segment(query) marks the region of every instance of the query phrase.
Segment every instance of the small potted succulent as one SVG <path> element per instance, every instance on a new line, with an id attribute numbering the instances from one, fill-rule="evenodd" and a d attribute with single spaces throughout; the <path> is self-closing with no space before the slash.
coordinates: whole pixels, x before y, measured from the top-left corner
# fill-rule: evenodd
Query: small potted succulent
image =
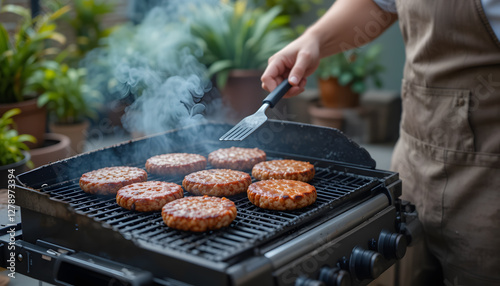
<path id="1" fill-rule="evenodd" d="M 379 62 L 379 57 L 381 50 L 381 45 L 374 45 L 365 49 L 358 49 L 330 56 L 321 60 L 317 71 L 319 92 L 320 92 L 321 103 L 324 107 L 335 108 L 353 108 L 359 106 L 359 96 L 367 89 L 367 80 L 372 79 L 375 86 L 380 87 L 383 85 L 379 74 L 385 69 Z"/>
<path id="2" fill-rule="evenodd" d="M 17 130 L 12 128 L 14 124 L 12 117 L 22 112 L 17 107 L 16 109 L 12 109 L 4 113 L 0 119 L 0 188 L 8 188 L 8 180 L 12 180 L 13 175 L 24 172 L 28 167 L 32 168 L 33 164 L 30 160 L 29 148 L 26 146 L 25 142 L 30 142 L 35 143 L 36 139 L 31 135 L 24 134 L 19 135 Z"/>

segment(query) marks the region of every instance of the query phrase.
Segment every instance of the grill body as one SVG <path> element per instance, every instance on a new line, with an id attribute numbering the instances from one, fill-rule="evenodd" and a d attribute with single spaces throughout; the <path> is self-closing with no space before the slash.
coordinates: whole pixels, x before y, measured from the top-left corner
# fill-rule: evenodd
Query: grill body
<path id="1" fill-rule="evenodd" d="M 395 234 L 402 231 L 405 220 L 398 197 L 401 191 L 401 183 L 396 173 L 375 169 L 375 164 L 368 153 L 335 129 L 271 120 L 244 142 L 221 142 L 217 140 L 230 126 L 219 124 L 206 124 L 189 127 L 81 155 L 45 166 L 18 176 L 19 181 L 17 202 L 22 208 L 22 227 L 18 232 L 16 256 L 28 257 L 15 265 L 20 272 L 45 281 L 62 285 L 114 285 L 196 285 L 313 285 L 325 268 L 353 284 L 365 284 L 395 262 L 396 258 L 382 253 L 387 257 L 373 256 L 381 251 L 377 241 L 383 232 Z M 214 150 L 231 146 L 256 147 L 266 151 L 269 159 L 289 158 L 308 161 L 315 165 L 316 175 L 311 184 L 317 188 L 318 198 L 314 204 L 303 209 L 285 212 L 264 210 L 253 206 L 244 195 L 231 197 L 237 206 L 238 216 L 228 228 L 199 234 L 170 229 L 163 224 L 160 213 L 140 213 L 119 208 L 113 197 L 99 197 L 83 193 L 77 182 L 82 173 L 104 167 L 125 165 L 144 168 L 145 161 L 151 156 L 174 152 L 196 153 L 206 156 Z M 163 180 L 180 184 L 183 177 L 159 177 L 150 175 L 148 180 Z"/>

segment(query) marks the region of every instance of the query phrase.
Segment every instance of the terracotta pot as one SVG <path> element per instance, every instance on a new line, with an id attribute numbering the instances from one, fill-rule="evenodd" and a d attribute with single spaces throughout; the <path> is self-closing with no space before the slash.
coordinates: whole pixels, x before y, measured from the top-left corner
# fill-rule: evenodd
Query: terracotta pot
<path id="1" fill-rule="evenodd" d="M 321 105 L 317 102 L 315 102 L 310 105 L 308 109 L 311 121 L 312 124 L 317 125 L 335 128 L 343 131 L 344 120 L 343 109 L 325 107 Z"/>
<path id="2" fill-rule="evenodd" d="M 35 166 L 37 167 L 53 162 L 66 158 L 70 156 L 70 139 L 66 136 L 61 134 L 53 133 L 46 133 L 44 137 L 44 144 L 40 148 L 30 149 L 31 159 Z"/>
<path id="3" fill-rule="evenodd" d="M 359 106 L 359 94 L 355 93 L 351 90 L 350 85 L 345 86 L 341 86 L 338 82 L 336 78 L 330 78 L 325 80 L 320 78 L 318 81 L 318 85 L 320 93 L 321 103 L 323 106 L 331 108 L 353 108 Z"/>
<path id="4" fill-rule="evenodd" d="M 25 163 L 29 161 L 31 157 L 29 153 L 25 151 L 22 151 L 24 155 L 24 159 L 18 162 L 16 162 L 12 164 L 0 166 L 0 189 L 7 189 L 8 187 L 9 174 L 14 174 L 12 175 L 16 176 L 24 172 L 28 169 Z M 13 173 L 9 172 L 9 170 L 13 170 Z"/>
<path id="5" fill-rule="evenodd" d="M 222 91 L 224 105 L 229 107 L 228 118 L 228 122 L 235 123 L 247 116 L 256 112 L 261 105 L 266 93 L 262 88 L 260 78 L 263 72 L 259 70 L 234 70 L 230 72 L 226 85 Z"/>
<path id="6" fill-rule="evenodd" d="M 38 141 L 34 144 L 29 142 L 28 141 L 26 145 L 30 148 L 35 148 L 44 144 L 44 135 L 46 132 L 46 122 L 47 112 L 45 107 L 39 108 L 37 105 L 37 99 L 31 99 L 23 102 L 7 104 L 0 104 L 0 114 L 3 114 L 7 111 L 13 108 L 21 108 L 21 113 L 13 117 L 13 119 L 17 127 L 18 134 L 29 134 L 34 136 Z"/>
<path id="7" fill-rule="evenodd" d="M 70 124 L 50 123 L 50 132 L 55 133 L 66 135 L 70 140 L 70 147 L 72 155 L 78 154 L 83 152 L 87 135 L 87 130 L 90 124 L 86 119 L 80 123 Z"/>

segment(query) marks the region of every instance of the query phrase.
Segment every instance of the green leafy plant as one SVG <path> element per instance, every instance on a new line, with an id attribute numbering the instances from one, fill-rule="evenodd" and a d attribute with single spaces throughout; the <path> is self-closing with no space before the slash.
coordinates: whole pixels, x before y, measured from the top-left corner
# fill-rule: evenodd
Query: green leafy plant
<path id="1" fill-rule="evenodd" d="M 35 144 L 36 140 L 33 136 L 24 134 L 19 135 L 16 129 L 12 129 L 13 121 L 12 117 L 20 113 L 21 113 L 20 109 L 16 108 L 8 111 L 4 113 L 0 119 L 0 165 L 7 165 L 15 163 L 20 161 L 24 159 L 24 155 L 22 151 L 26 151 L 30 149 L 23 143 L 26 142 L 31 142 Z M 30 161 L 27 163 L 28 167 L 32 168 L 34 164 Z"/>
<path id="2" fill-rule="evenodd" d="M 267 11 L 258 8 L 254 9 L 249 8 L 246 1 L 236 1 L 225 5 L 207 6 L 197 9 L 198 13 L 191 24 L 191 31 L 194 36 L 198 37 L 204 51 L 201 61 L 208 66 L 209 76 L 216 75 L 218 88 L 225 86 L 230 70 L 235 69 L 264 69 L 267 64 L 268 58 L 285 46 L 293 38 L 293 32 L 287 25 L 290 20 L 290 16 L 280 15 L 281 7 L 277 6 Z"/>
<path id="3" fill-rule="evenodd" d="M 327 79 L 331 77 L 337 78 L 340 85 L 344 86 L 349 85 L 351 86 L 351 90 L 356 93 L 363 93 L 366 89 L 366 83 L 367 79 L 372 79 L 375 86 L 380 87 L 383 85 L 379 75 L 385 69 L 379 62 L 379 57 L 381 50 L 381 45 L 374 45 L 367 49 L 357 49 L 352 51 L 341 53 L 322 59 L 318 68 L 317 73 L 318 77 L 322 79 Z"/>
<path id="4" fill-rule="evenodd" d="M 14 13 L 21 17 L 20 25 L 11 39 L 5 27 L 0 24 L 0 103 L 9 103 L 20 102 L 30 97 L 35 97 L 35 94 L 29 94 L 29 87 L 26 83 L 36 70 L 40 69 L 40 64 L 50 56 L 57 53 L 58 49 L 50 45 L 49 40 L 64 44 L 65 37 L 56 31 L 56 24 L 53 22 L 68 11 L 69 7 L 65 6 L 54 12 L 49 14 L 42 14 L 32 19 L 29 10 L 17 5 L 6 5 L 1 7 L 0 13 Z"/>
<path id="5" fill-rule="evenodd" d="M 65 51 L 67 53 L 66 62 L 69 62 L 71 66 L 76 66 L 81 59 L 90 51 L 96 48 L 104 45 L 103 41 L 115 28 L 103 28 L 102 21 L 103 16 L 112 12 L 114 8 L 114 1 L 94 0 L 46 0 L 41 3 L 52 11 L 56 11 L 65 6 L 72 6 L 72 13 L 66 14 L 60 19 L 72 27 L 71 32 L 76 39 L 76 43 L 71 43 Z"/>
<path id="6" fill-rule="evenodd" d="M 40 107 L 46 105 L 50 115 L 54 116 L 57 122 L 68 124 L 80 122 L 87 117 L 92 117 L 96 116 L 94 109 L 91 105 L 92 102 L 96 103 L 98 99 L 97 93 L 91 91 L 85 83 L 86 70 L 82 68 L 77 69 L 71 68 L 66 64 L 60 64 L 56 62 L 50 62 L 45 64 L 43 69 L 36 71 L 30 80 L 33 81 L 33 86 L 42 92 L 37 100 Z"/>

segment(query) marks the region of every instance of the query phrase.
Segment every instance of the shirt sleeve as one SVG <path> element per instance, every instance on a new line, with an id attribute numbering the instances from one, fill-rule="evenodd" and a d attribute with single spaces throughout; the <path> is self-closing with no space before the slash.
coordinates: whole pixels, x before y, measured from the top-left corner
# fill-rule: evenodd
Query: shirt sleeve
<path id="1" fill-rule="evenodd" d="M 395 0 L 373 0 L 382 10 L 393 13 L 397 13 L 396 4 Z"/>
<path id="2" fill-rule="evenodd" d="M 494 0 L 481 0 L 482 5 L 486 16 L 494 32 L 498 39 L 500 39 L 500 1 Z"/>

